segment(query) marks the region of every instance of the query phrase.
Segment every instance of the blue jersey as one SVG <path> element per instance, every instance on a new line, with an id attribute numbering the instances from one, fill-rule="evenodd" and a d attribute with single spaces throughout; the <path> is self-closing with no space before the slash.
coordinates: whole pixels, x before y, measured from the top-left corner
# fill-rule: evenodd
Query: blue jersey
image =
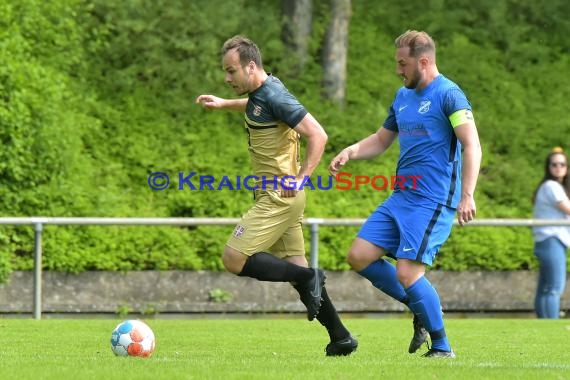
<path id="1" fill-rule="evenodd" d="M 471 111 L 471 106 L 462 90 L 453 82 L 440 74 L 427 86 L 419 91 L 403 87 L 398 90 L 383 126 L 399 135 L 400 152 L 396 175 L 406 177 L 405 190 L 401 190 L 396 186 L 395 191 L 413 191 L 436 202 L 455 209 L 460 201 L 461 183 L 461 144 L 457 139 L 449 118 L 454 112 L 464 109 Z"/>

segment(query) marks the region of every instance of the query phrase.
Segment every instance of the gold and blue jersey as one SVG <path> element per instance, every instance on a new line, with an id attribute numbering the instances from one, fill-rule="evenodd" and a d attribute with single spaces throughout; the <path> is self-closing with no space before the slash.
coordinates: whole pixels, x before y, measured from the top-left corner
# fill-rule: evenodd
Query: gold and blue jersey
<path id="1" fill-rule="evenodd" d="M 297 175 L 300 169 L 300 135 L 293 129 L 306 115 L 307 111 L 300 103 L 287 89 L 279 79 L 270 74 L 265 82 L 257 89 L 249 94 L 245 115 L 245 125 L 248 135 L 251 160 L 253 174 L 259 178 L 256 184 L 260 186 L 263 177 L 270 179 L 281 178 L 285 176 Z"/>

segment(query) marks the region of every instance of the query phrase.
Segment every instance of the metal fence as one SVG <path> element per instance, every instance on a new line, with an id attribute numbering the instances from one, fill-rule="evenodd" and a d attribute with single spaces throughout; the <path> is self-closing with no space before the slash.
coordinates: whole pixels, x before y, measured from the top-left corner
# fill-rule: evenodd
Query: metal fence
<path id="1" fill-rule="evenodd" d="M 31 225 L 34 229 L 34 289 L 33 314 L 35 319 L 40 319 L 42 307 L 41 303 L 42 295 L 42 233 L 45 225 L 99 225 L 154 226 L 219 226 L 228 225 L 233 226 L 239 222 L 239 218 L 134 218 L 86 217 L 2 217 L 0 221 L 0 225 Z M 322 218 L 306 218 L 303 223 L 310 228 L 310 267 L 318 268 L 318 256 L 319 230 L 320 226 L 360 226 L 366 219 L 332 218 L 328 219 Z M 520 219 L 477 219 L 466 225 L 470 227 L 484 226 L 521 227 L 546 226 L 570 226 L 570 220 Z"/>

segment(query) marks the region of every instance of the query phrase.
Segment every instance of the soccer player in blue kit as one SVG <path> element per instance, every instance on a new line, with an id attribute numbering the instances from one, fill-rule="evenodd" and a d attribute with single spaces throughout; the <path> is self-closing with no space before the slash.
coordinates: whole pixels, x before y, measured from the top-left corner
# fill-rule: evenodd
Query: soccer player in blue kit
<path id="1" fill-rule="evenodd" d="M 454 358 L 454 353 L 446 335 L 439 294 L 425 276 L 426 266 L 431 266 L 440 247 L 450 235 L 456 210 L 459 224 L 463 225 L 474 219 L 476 211 L 474 195 L 482 154 L 477 130 L 469 101 L 459 86 L 438 72 L 436 64 L 436 50 L 434 40 L 426 32 L 409 30 L 395 39 L 397 74 L 403 78 L 403 87 L 398 90 L 383 124 L 375 133 L 346 148 L 331 161 L 329 171 L 334 175 L 350 160 L 370 159 L 382 155 L 398 136 L 400 148 L 396 174 L 407 179 L 403 186 L 396 187 L 390 197 L 372 213 L 361 228 L 348 253 L 347 261 L 356 272 L 366 278 L 378 289 L 408 306 L 414 315 L 414 334 L 408 352 L 415 353 L 430 335 L 431 346 L 423 357 Z M 396 259 L 396 265 L 385 259 L 384 255 Z"/>

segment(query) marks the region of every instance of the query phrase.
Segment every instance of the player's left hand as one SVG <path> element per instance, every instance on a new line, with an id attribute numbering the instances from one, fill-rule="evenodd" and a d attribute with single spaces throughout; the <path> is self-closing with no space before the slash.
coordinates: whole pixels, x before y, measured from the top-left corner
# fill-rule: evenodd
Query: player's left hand
<path id="1" fill-rule="evenodd" d="M 468 223 L 474 219 L 476 214 L 476 207 L 474 199 L 471 195 L 468 197 L 462 197 L 459 203 L 457 210 L 457 215 L 458 221 L 460 225 L 464 225 Z"/>
<path id="2" fill-rule="evenodd" d="M 206 94 L 202 94 L 197 97 L 195 101 L 196 104 L 199 104 L 208 109 L 220 109 L 224 107 L 224 99 L 213 95 Z"/>
<path id="3" fill-rule="evenodd" d="M 335 176 L 345 164 L 349 161 L 350 153 L 348 149 L 345 149 L 342 151 L 335 157 L 333 159 L 329 165 L 328 170 L 329 168 L 329 173 Z"/>
<path id="4" fill-rule="evenodd" d="M 284 179 L 283 183 L 285 186 L 281 188 L 281 197 L 285 198 L 294 197 L 296 196 L 298 191 L 298 187 L 301 182 L 302 181 L 298 178 L 293 179 L 295 180 Z"/>

